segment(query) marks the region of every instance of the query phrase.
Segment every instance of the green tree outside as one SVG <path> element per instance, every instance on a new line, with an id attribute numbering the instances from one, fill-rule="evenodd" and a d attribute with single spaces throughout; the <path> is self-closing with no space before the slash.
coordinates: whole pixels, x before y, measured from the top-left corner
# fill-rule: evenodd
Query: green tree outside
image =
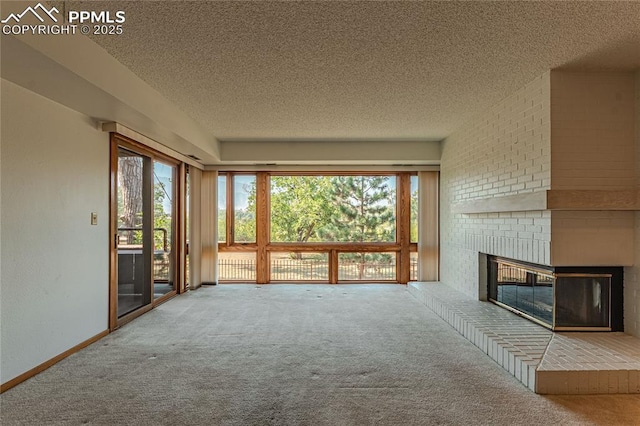
<path id="1" fill-rule="evenodd" d="M 236 208 L 234 212 L 234 242 L 256 242 L 256 181 L 254 179 L 248 183 L 242 183 L 242 191 L 248 195 L 247 200 L 247 206 L 244 208 Z"/>
<path id="2" fill-rule="evenodd" d="M 271 180 L 271 240 L 279 242 L 320 242 L 318 231 L 329 225 L 331 216 L 336 210 L 331 198 L 331 178 L 323 176 L 273 176 Z"/>
<path id="3" fill-rule="evenodd" d="M 329 226 L 321 232 L 325 241 L 349 242 L 395 242 L 395 184 L 395 179 L 383 176 L 338 176 L 332 178 L 331 195 L 331 201 L 338 209 L 338 213 L 331 216 Z M 341 257 L 346 260 L 357 264 L 359 280 L 364 277 L 366 264 L 371 262 L 390 263 L 392 259 L 390 255 L 382 253 L 344 253 Z"/>
<path id="4" fill-rule="evenodd" d="M 396 199 L 395 178 L 388 176 L 272 176 L 270 194 L 271 216 L 271 241 L 304 243 L 309 242 L 393 242 L 396 238 Z M 248 194 L 246 207 L 235 211 L 234 235 L 236 241 L 255 241 L 256 229 L 256 186 L 254 181 L 242 189 Z M 392 264 L 392 255 L 381 253 L 342 253 L 340 258 L 358 265 L 358 279 L 363 279 L 366 264 L 374 262 Z M 224 221 L 218 220 L 219 234 L 224 236 Z M 291 253 L 292 258 L 301 258 L 301 253 Z M 221 209 L 220 214 L 226 213 Z"/>

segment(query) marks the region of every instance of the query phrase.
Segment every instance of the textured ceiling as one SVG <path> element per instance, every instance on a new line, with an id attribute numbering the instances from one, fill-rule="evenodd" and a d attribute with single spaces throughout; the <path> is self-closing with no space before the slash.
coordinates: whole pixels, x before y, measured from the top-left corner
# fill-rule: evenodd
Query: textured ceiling
<path id="1" fill-rule="evenodd" d="M 580 69 L 640 69 L 640 2 L 204 2 L 94 1 L 90 2 L 66 2 L 66 8 L 93 10 L 126 10 L 124 34 L 116 36 L 94 36 L 94 41 L 222 140 L 243 139 L 443 139 L 473 115 L 490 106 L 549 69 L 560 67 Z"/>

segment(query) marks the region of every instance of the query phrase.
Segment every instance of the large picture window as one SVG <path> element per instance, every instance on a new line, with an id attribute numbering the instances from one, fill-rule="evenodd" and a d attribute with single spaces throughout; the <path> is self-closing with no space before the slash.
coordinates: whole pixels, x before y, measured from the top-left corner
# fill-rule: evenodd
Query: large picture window
<path id="1" fill-rule="evenodd" d="M 270 192 L 270 220 L 271 242 L 394 242 L 396 238 L 396 176 L 272 176 Z"/>
<path id="2" fill-rule="evenodd" d="M 245 256 L 237 253 L 252 253 L 251 258 L 255 260 L 255 281 L 260 282 L 300 281 L 341 282 L 357 281 L 378 282 L 405 282 L 416 277 L 413 252 L 417 251 L 417 211 L 417 176 L 409 172 L 373 174 L 282 174 L 263 172 L 253 174 L 225 172 L 219 174 L 219 223 L 220 281 L 244 281 L 246 276 L 239 270 L 246 267 Z M 238 259 L 238 272 L 234 270 L 234 258 Z"/>

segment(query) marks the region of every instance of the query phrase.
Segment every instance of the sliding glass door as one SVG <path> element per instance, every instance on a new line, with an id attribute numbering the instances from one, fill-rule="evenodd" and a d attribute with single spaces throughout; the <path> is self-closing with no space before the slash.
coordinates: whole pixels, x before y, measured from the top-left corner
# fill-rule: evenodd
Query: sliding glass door
<path id="1" fill-rule="evenodd" d="M 110 327 L 113 329 L 176 294 L 180 267 L 179 262 L 178 226 L 179 162 L 115 135 L 112 139 L 111 223 L 113 234 L 113 244 L 111 258 L 111 292 Z"/>
<path id="2" fill-rule="evenodd" d="M 174 204 L 175 196 L 174 185 L 176 174 L 176 167 L 157 161 L 153 161 L 153 220 L 154 224 L 153 235 L 153 280 L 154 300 L 175 290 L 174 273 L 175 268 L 174 233 Z"/>
<path id="3" fill-rule="evenodd" d="M 151 289 L 149 285 L 152 273 L 152 221 L 150 209 L 149 187 L 151 170 L 153 166 L 151 159 L 131 151 L 118 147 L 117 180 L 117 230 L 116 239 L 117 261 L 117 314 L 119 318 L 146 305 L 151 302 Z"/>

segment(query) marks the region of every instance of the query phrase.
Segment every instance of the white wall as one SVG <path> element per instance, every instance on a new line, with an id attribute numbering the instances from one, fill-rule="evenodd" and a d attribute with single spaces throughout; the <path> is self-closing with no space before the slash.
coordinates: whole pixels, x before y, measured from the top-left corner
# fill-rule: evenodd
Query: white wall
<path id="1" fill-rule="evenodd" d="M 295 165 L 306 164 L 317 164 L 321 165 L 332 164 L 360 164 L 364 165 L 381 164 L 387 165 L 400 164 L 437 164 L 441 156 L 440 141 L 412 140 L 371 140 L 361 141 L 357 140 L 341 141 L 314 140 L 290 141 L 221 141 L 221 161 L 226 164 L 250 164 L 271 163 Z"/>
<path id="2" fill-rule="evenodd" d="M 1 382 L 6 382 L 107 329 L 108 323 L 108 215 L 109 155 L 108 134 L 97 130 L 95 124 L 87 117 L 2 79 L 1 90 L 2 113 L 1 120 L 1 236 L 1 345 Z M 90 225 L 90 212 L 98 212 L 98 226 Z"/>
<path id="3" fill-rule="evenodd" d="M 550 188 L 551 155 L 550 148 L 550 75 L 545 73 L 489 110 L 474 118 L 444 141 L 441 165 L 441 282 L 472 296 L 484 298 L 487 290 L 479 288 L 479 252 L 502 256 L 542 264 L 550 264 L 550 212 L 543 211 L 467 214 L 452 213 L 452 203 L 542 191 Z"/>

